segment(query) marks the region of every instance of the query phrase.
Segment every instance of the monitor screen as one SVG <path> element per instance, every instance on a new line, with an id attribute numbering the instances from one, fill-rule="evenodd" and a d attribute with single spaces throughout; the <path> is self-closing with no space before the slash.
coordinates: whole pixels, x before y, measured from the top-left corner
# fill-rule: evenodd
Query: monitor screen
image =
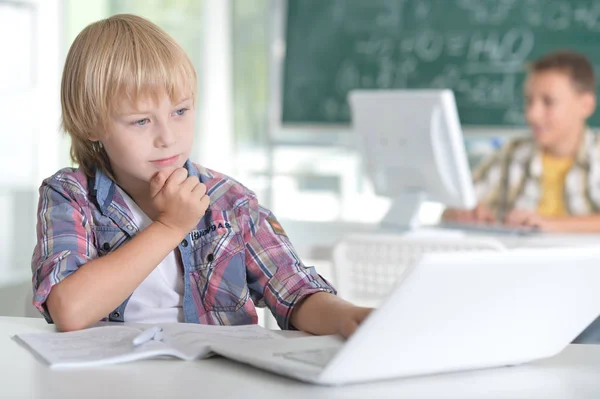
<path id="1" fill-rule="evenodd" d="M 437 201 L 454 208 L 468 209 L 476 207 L 476 199 L 453 92 L 449 90 L 355 90 L 348 95 L 352 113 L 353 129 L 357 136 L 367 173 L 373 182 L 377 194 L 392 198 L 391 210 L 384 219 L 386 224 L 399 227 L 415 227 L 419 208 L 423 201 Z"/>

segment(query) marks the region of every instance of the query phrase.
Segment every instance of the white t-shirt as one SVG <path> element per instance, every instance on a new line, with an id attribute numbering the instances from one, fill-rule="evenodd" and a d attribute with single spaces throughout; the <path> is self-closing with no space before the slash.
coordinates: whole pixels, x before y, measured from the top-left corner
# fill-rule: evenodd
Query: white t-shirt
<path id="1" fill-rule="evenodd" d="M 182 267 L 177 260 L 175 251 L 171 251 L 163 260 L 134 291 L 126 306 L 124 314 L 124 322 L 156 323 L 183 322 L 183 301 L 184 287 Z M 141 232 L 153 222 L 119 186 L 119 190 L 131 212 Z"/>

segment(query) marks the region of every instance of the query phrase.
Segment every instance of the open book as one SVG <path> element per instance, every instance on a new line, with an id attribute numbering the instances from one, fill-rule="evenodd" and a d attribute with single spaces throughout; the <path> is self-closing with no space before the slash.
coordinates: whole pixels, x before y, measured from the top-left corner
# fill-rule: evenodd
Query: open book
<path id="1" fill-rule="evenodd" d="M 51 367 L 56 368 L 67 368 L 105 365 L 166 356 L 189 360 L 205 358 L 213 354 L 213 348 L 242 345 L 247 341 L 252 345 L 259 341 L 278 340 L 282 338 L 276 333 L 256 325 L 233 326 L 215 326 L 181 323 L 168 323 L 153 327 L 145 325 L 136 326 L 112 325 L 91 328 L 79 331 L 63 333 L 35 333 L 19 334 L 13 337 Z"/>

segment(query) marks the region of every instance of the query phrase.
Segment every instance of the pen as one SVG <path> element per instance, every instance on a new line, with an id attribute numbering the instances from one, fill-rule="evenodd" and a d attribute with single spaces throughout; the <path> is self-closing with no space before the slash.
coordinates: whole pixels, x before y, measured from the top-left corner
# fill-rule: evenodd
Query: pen
<path id="1" fill-rule="evenodd" d="M 143 331 L 133 339 L 132 343 L 135 347 L 151 340 L 162 340 L 162 328 L 158 326 L 153 326 Z"/>

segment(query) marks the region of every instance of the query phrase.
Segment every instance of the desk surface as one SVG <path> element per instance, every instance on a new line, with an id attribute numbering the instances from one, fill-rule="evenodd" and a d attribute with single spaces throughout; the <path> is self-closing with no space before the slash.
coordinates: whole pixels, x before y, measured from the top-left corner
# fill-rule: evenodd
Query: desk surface
<path id="1" fill-rule="evenodd" d="M 342 387 L 318 387 L 277 376 L 221 358 L 215 358 L 191 362 L 170 359 L 141 361 L 92 369 L 66 370 L 52 370 L 38 361 L 27 351 L 10 338 L 16 333 L 54 331 L 53 327 L 38 319 L 0 317 L 0 398 L 59 398 L 63 399 L 98 398 L 156 398 L 171 397 L 182 398 L 217 397 L 232 398 L 253 397 L 285 399 L 302 398 L 360 398 L 383 397 L 436 398 L 494 398 L 597 399 L 600 395 L 600 346 L 572 345 L 556 357 L 527 365 L 391 381 Z"/>

